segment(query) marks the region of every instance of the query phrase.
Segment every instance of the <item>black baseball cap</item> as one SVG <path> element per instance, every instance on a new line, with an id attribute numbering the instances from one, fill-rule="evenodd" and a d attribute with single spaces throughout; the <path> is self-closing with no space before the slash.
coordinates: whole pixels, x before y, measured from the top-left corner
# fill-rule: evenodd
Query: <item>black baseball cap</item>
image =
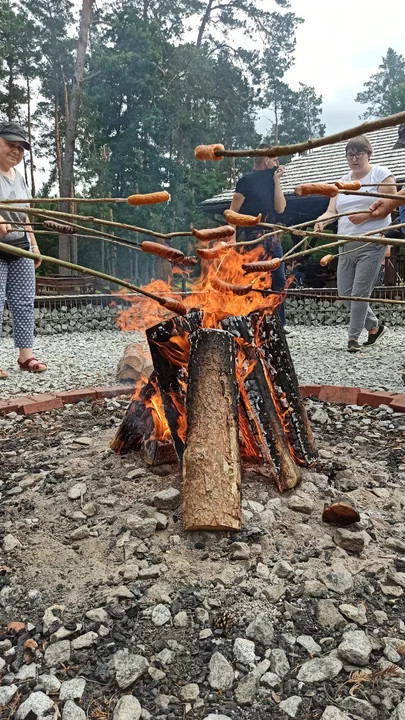
<path id="1" fill-rule="evenodd" d="M 405 123 L 402 123 L 398 128 L 398 139 L 396 143 L 393 148 L 393 150 L 398 149 L 400 148 L 405 149 Z"/>
<path id="2" fill-rule="evenodd" d="M 30 145 L 27 140 L 27 136 L 25 131 L 23 127 L 17 123 L 9 122 L 2 122 L 0 125 L 0 137 L 7 141 L 15 142 L 19 142 L 23 145 L 26 150 L 30 150 Z"/>

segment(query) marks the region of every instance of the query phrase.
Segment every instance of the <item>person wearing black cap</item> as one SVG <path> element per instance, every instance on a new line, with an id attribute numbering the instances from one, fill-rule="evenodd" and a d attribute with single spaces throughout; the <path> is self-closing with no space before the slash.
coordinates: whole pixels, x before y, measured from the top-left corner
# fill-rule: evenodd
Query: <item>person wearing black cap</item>
<path id="1" fill-rule="evenodd" d="M 404 196 L 403 202 L 400 200 L 392 200 L 380 198 L 375 201 L 370 207 L 371 215 L 372 219 L 381 219 L 392 212 L 395 208 L 400 207 L 400 223 L 405 222 L 405 184 L 398 194 Z M 402 149 L 405 152 L 405 122 L 398 127 L 398 138 L 392 150 Z M 356 224 L 355 219 L 351 219 L 353 223 Z"/>
<path id="2" fill-rule="evenodd" d="M 40 266 L 40 259 L 35 262 L 28 258 L 23 258 L 0 250 L 0 329 L 4 305 L 6 299 L 12 316 L 14 343 L 19 352 L 17 361 L 20 369 L 30 372 L 44 372 L 48 367 L 33 356 L 35 279 L 35 268 Z M 23 159 L 24 151 L 30 149 L 24 129 L 18 124 L 11 122 L 0 122 L 0 202 L 11 206 L 13 199 L 29 198 L 30 194 L 24 178 L 15 168 Z M 22 204 L 17 204 L 13 210 L 0 209 L 0 241 L 9 245 L 39 253 L 38 245 Z M 6 379 L 9 374 L 0 368 L 0 379 Z M 29 206 L 28 201 L 24 207 Z"/>

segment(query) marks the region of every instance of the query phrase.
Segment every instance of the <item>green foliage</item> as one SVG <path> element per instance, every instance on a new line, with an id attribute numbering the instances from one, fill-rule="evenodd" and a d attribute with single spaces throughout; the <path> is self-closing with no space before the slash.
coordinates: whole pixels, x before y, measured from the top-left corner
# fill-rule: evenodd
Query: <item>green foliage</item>
<path id="1" fill-rule="evenodd" d="M 405 58 L 401 55 L 397 53 L 391 48 L 389 48 L 386 56 L 382 58 L 382 63 L 379 65 L 378 72 L 371 76 L 369 80 L 364 84 L 364 91 L 357 94 L 355 101 L 367 105 L 367 108 L 362 117 L 365 119 L 372 117 L 386 116 L 400 112 L 405 110 Z"/>

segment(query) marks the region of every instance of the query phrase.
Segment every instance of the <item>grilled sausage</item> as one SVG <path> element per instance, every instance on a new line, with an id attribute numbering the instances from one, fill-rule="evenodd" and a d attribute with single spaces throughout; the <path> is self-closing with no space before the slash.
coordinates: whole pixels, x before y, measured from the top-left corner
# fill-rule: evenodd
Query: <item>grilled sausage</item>
<path id="1" fill-rule="evenodd" d="M 328 265 L 328 264 L 335 256 L 332 254 L 326 254 L 328 255 L 324 255 L 319 261 L 320 265 L 324 267 Z"/>
<path id="2" fill-rule="evenodd" d="M 194 153 L 196 160 L 210 160 L 219 161 L 223 159 L 223 156 L 219 156 L 215 155 L 215 150 L 224 150 L 224 145 L 216 143 L 218 144 L 206 145 L 200 145 L 195 148 Z"/>
<path id="3" fill-rule="evenodd" d="M 156 192 L 143 194 L 135 194 L 128 197 L 127 201 L 129 205 L 134 206 L 154 204 L 163 202 L 167 202 L 170 198 L 170 194 L 166 191 L 160 191 Z"/>
<path id="4" fill-rule="evenodd" d="M 53 220 L 43 220 L 43 226 L 49 230 L 53 230 L 59 233 L 64 234 L 77 234 L 77 229 L 74 225 L 66 224 L 59 223 Z"/>
<path id="5" fill-rule="evenodd" d="M 221 280 L 217 278 L 214 278 L 211 283 L 211 286 L 216 290 L 222 292 L 231 292 L 239 296 L 247 295 L 252 289 L 252 285 L 239 285 L 226 282 Z"/>
<path id="6" fill-rule="evenodd" d="M 178 261 L 174 261 L 173 265 L 174 264 L 181 267 L 187 268 L 195 266 L 198 262 L 198 257 L 194 256 L 185 256 L 184 258 Z"/>
<path id="7" fill-rule="evenodd" d="M 214 228 L 209 228 L 198 230 L 193 227 L 193 235 L 199 240 L 203 242 L 207 242 L 213 240 L 222 240 L 231 238 L 234 234 L 233 228 L 229 225 L 225 225 Z"/>
<path id="8" fill-rule="evenodd" d="M 162 244 L 149 241 L 144 241 L 141 245 L 142 251 L 148 253 L 164 258 L 172 262 L 181 261 L 185 257 L 183 253 L 179 250 L 167 246 Z"/>
<path id="9" fill-rule="evenodd" d="M 309 183 L 299 185 L 295 188 L 294 193 L 299 196 L 314 195 L 314 194 L 321 195 L 329 197 L 335 197 L 338 193 L 337 187 L 333 184 L 321 183 Z"/>
<path id="10" fill-rule="evenodd" d="M 217 243 L 214 247 L 210 248 L 197 248 L 196 251 L 197 255 L 202 259 L 207 260 L 211 260 L 219 257 L 225 253 L 229 247 L 228 244 L 222 241 L 222 242 Z"/>
<path id="11" fill-rule="evenodd" d="M 252 226 L 257 225 L 261 221 L 262 215 L 261 213 L 255 217 L 250 215 L 241 214 L 228 209 L 223 212 L 224 216 L 227 221 L 232 225 L 239 226 Z"/>
<path id="12" fill-rule="evenodd" d="M 354 190 L 352 191 L 360 190 L 362 186 L 360 181 L 337 181 L 334 183 L 337 188 L 343 190 Z"/>
<path id="13" fill-rule="evenodd" d="M 280 258 L 273 258 L 272 260 L 268 261 L 249 263 L 242 264 L 242 268 L 245 272 L 245 275 L 255 272 L 271 272 L 275 270 L 280 266 L 282 262 Z"/>
<path id="14" fill-rule="evenodd" d="M 165 308 L 178 315 L 186 315 L 188 311 L 185 305 L 179 301 L 168 298 L 162 298 L 159 300 L 159 304 L 165 307 Z"/>

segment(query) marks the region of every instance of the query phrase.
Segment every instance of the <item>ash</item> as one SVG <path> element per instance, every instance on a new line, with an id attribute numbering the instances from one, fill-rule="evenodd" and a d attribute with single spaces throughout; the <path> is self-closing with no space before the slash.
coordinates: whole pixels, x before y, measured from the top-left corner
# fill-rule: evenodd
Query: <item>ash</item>
<path id="1" fill-rule="evenodd" d="M 405 418 L 389 410 L 332 406 L 308 399 L 307 406 L 320 450 L 320 464 L 305 472 L 301 487 L 281 496 L 252 466 L 244 471 L 243 528 L 239 534 L 183 533 L 181 521 L 181 482 L 176 466 L 145 467 L 137 454 L 120 458 L 108 451 L 109 442 L 126 409 L 126 399 L 79 404 L 29 418 L 12 415 L 0 420 L 1 504 L 0 612 L 3 629 L 0 634 L 0 718 L 54 717 L 101 720 L 198 718 L 241 720 L 296 717 L 300 720 L 349 720 L 353 718 L 401 720 L 405 715 L 405 626 L 404 617 L 405 551 L 403 506 L 405 502 Z M 322 523 L 323 506 L 346 494 L 358 508 L 361 522 L 341 530 Z"/>

